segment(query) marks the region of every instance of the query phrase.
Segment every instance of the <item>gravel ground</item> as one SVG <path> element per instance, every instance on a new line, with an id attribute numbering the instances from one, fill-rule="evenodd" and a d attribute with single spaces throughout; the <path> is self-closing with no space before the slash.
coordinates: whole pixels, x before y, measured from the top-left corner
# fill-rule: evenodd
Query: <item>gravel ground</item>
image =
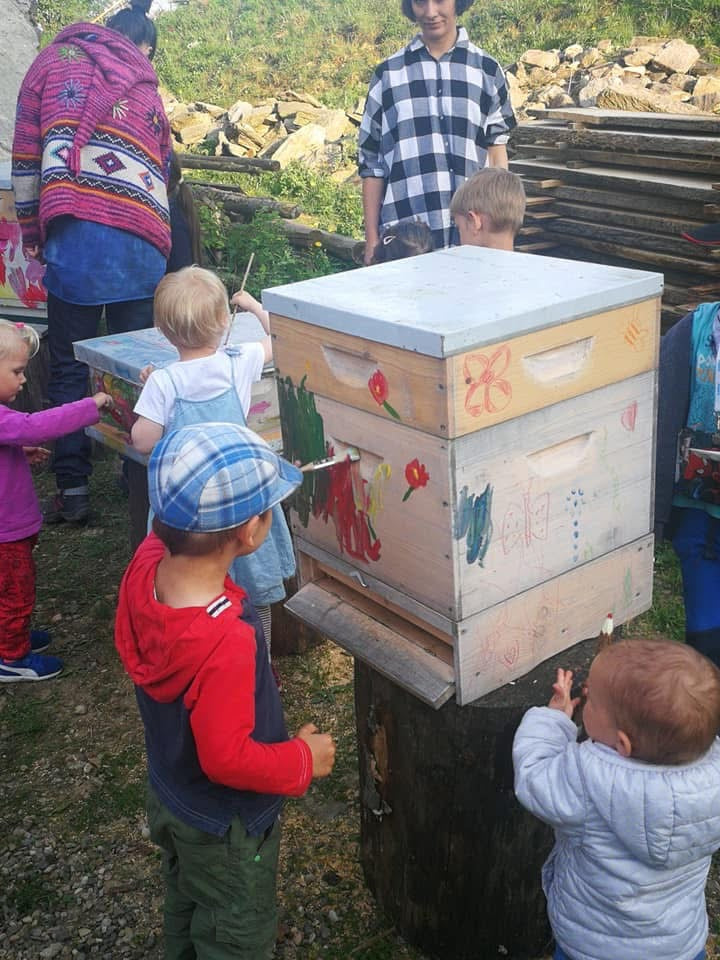
<path id="1" fill-rule="evenodd" d="M 103 509 L 88 528 L 45 528 L 37 554 L 39 592 L 35 625 L 49 626 L 55 635 L 53 650 L 67 661 L 61 678 L 40 684 L 0 685 L 0 960 L 42 960 L 101 957 L 110 960 L 158 960 L 162 957 L 160 860 L 149 839 L 144 814 L 144 757 L 142 733 L 132 688 L 122 670 L 112 644 L 112 619 L 117 586 L 127 561 L 127 502 L 116 492 L 111 464 L 101 461 L 94 479 L 94 499 Z M 329 643 L 301 656 L 278 660 L 290 729 L 311 719 L 338 739 L 338 757 L 333 777 L 314 783 L 305 798 L 286 804 L 279 885 L 281 924 L 277 953 L 279 960 L 404 960 L 423 960 L 421 954 L 406 945 L 374 907 L 357 862 L 359 818 L 351 658 Z M 715 870 L 707 887 L 713 932 L 720 914 L 720 884 Z"/>

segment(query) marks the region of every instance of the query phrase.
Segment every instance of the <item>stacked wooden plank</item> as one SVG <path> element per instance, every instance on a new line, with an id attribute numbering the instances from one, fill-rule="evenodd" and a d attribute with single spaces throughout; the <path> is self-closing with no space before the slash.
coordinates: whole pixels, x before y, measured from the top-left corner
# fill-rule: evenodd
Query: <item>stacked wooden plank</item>
<path id="1" fill-rule="evenodd" d="M 522 177 L 531 204 L 517 248 L 573 258 L 664 272 L 666 284 L 663 306 L 664 322 L 669 323 L 703 300 L 720 299 L 720 250 L 696 245 L 682 238 L 682 234 L 706 223 L 720 221 L 720 119 L 709 115 L 672 115 L 574 108 L 542 111 L 538 120 L 520 124 L 513 138 L 514 156 L 510 168 Z M 535 197 L 545 202 L 535 207 Z"/>

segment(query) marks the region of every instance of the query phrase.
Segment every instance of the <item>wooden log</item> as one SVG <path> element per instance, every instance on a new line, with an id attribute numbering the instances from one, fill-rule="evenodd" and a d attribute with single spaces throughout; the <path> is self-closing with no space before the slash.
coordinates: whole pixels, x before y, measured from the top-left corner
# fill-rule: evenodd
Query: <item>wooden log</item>
<path id="1" fill-rule="evenodd" d="M 623 168 L 595 167 L 583 170 L 568 170 L 565 166 L 548 161 L 526 160 L 512 160 L 509 168 L 514 172 L 532 177 L 543 178 L 557 177 L 560 181 L 558 185 L 565 183 L 623 190 L 629 192 L 654 195 L 661 194 L 667 197 L 704 203 L 713 199 L 712 190 L 714 186 L 709 179 L 652 171 L 641 171 L 635 172 Z"/>
<path id="2" fill-rule="evenodd" d="M 573 122 L 581 126 L 600 127 L 615 127 L 621 129 L 640 130 L 644 129 L 655 131 L 661 129 L 666 133 L 695 134 L 714 134 L 720 137 L 720 119 L 709 116 L 611 110 L 593 107 L 589 108 L 550 108 L 542 110 L 533 110 L 532 115 L 546 119 L 550 123 L 561 121 Z"/>
<path id="3" fill-rule="evenodd" d="M 462 708 L 452 700 L 436 711 L 356 658 L 355 665 L 355 694 L 361 805 L 360 857 L 366 879 L 380 907 L 408 941 L 433 956 L 463 960 L 509 955 L 514 960 L 529 960 L 547 953 L 550 937 L 539 873 L 553 842 L 550 829 L 521 808 L 514 795 L 511 750 L 513 734 L 528 707 L 547 703 L 558 666 L 587 671 L 597 643 L 590 639 L 537 666 L 530 674 Z"/>
<path id="4" fill-rule="evenodd" d="M 605 190 L 590 186 L 574 185 L 565 185 L 555 188 L 550 196 L 547 191 L 538 188 L 535 180 L 522 176 L 525 192 L 531 197 L 553 202 L 554 210 L 554 199 L 560 199 L 598 205 L 607 208 L 617 207 L 623 210 L 634 210 L 671 217 L 690 218 L 699 221 L 709 220 L 709 215 L 706 211 L 710 205 L 695 201 L 677 200 L 660 195 L 635 194 L 630 192 L 617 190 Z"/>
<path id="5" fill-rule="evenodd" d="M 333 255 L 343 260 L 358 264 L 362 263 L 364 251 L 364 242 L 342 235 L 320 230 L 298 222 L 284 221 L 282 225 L 291 244 L 302 247 L 310 247 L 316 245 L 324 247 Z"/>
<path id="6" fill-rule="evenodd" d="M 720 157 L 720 123 L 714 136 L 688 136 L 680 134 L 667 134 L 663 126 L 658 124 L 659 133 L 646 131 L 596 129 L 587 127 L 568 131 L 565 138 L 568 144 L 572 146 L 591 149 L 595 148 L 633 153 L 668 154 L 675 156 L 700 157 Z"/>
<path id="7" fill-rule="evenodd" d="M 202 200 L 209 200 L 213 202 L 222 202 L 227 213 L 250 219 L 260 210 L 273 212 L 286 219 L 296 219 L 302 212 L 302 207 L 298 204 L 285 201 L 279 201 L 268 198 L 257 197 L 242 195 L 211 185 L 200 187 L 193 185 L 193 195 Z"/>
<path id="8" fill-rule="evenodd" d="M 713 252 L 712 248 L 707 248 L 697 245 L 690 245 L 679 236 L 669 236 L 619 227 L 597 222 L 587 222 L 577 219 L 561 218 L 556 221 L 549 222 L 544 226 L 547 233 L 553 236 L 587 237 L 627 247 L 673 255 L 686 253 L 687 257 L 695 259 L 699 270 L 699 264 L 715 260 L 720 271 L 719 251 Z"/>
<path id="9" fill-rule="evenodd" d="M 703 221 L 641 213 L 635 210 L 627 210 L 586 203 L 574 203 L 556 199 L 552 209 L 555 215 L 597 223 L 637 229 L 658 234 L 665 234 L 674 237 L 676 244 L 684 245 L 686 241 L 681 240 L 681 234 L 703 225 Z M 689 254 L 692 248 L 686 248 Z"/>
<path id="10" fill-rule="evenodd" d="M 573 245 L 589 250 L 607 254 L 618 259 L 650 265 L 648 269 L 654 269 L 659 271 L 674 270 L 692 275 L 705 274 L 720 275 L 720 262 L 709 262 L 693 260 L 678 256 L 674 256 L 663 253 L 628 247 L 605 241 L 596 240 L 585 236 L 575 236 L 571 239 Z"/>
<path id="11" fill-rule="evenodd" d="M 178 155 L 182 169 L 216 170 L 237 173 L 257 174 L 267 171 L 277 171 L 281 168 L 279 162 L 271 159 L 255 158 L 221 157 L 212 157 L 196 154 L 183 153 Z"/>
<path id="12" fill-rule="evenodd" d="M 566 162 L 579 161 L 589 164 L 609 166 L 623 166 L 675 171 L 681 173 L 703 175 L 720 175 L 720 158 L 697 158 L 685 156 L 633 153 L 610 150 L 583 148 L 567 148 L 564 154 Z M 537 147 L 538 152 L 551 152 L 545 147 Z"/>

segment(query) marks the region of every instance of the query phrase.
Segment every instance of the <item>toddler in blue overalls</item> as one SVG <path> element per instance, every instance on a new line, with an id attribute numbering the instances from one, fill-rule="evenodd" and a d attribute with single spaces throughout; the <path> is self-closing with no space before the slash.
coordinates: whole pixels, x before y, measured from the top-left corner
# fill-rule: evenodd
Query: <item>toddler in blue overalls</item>
<path id="1" fill-rule="evenodd" d="M 180 359 L 167 367 L 150 372 L 134 409 L 138 419 L 132 429 L 132 443 L 140 452 L 149 453 L 164 433 L 187 425 L 211 422 L 230 422 L 245 425 L 250 402 L 252 384 L 261 378 L 264 365 L 273 357 L 270 337 L 236 347 L 223 347 L 229 323 L 228 297 L 222 281 L 210 271 L 192 265 L 163 278 L 156 291 L 154 305 L 154 324 L 178 350 Z M 270 651 L 270 605 L 285 598 L 284 580 L 295 573 L 295 562 L 289 530 L 281 506 L 273 507 L 272 525 L 268 537 L 258 550 L 235 560 L 230 570 L 231 578 L 247 592 L 259 615 Z M 254 298 L 241 292 L 233 297 L 233 304 L 243 309 L 252 309 L 269 335 L 268 317 Z"/>

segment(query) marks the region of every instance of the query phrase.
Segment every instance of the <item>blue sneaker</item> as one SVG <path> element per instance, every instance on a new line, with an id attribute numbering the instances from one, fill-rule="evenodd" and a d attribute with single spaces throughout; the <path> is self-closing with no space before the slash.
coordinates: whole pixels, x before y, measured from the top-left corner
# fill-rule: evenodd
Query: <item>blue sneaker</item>
<path id="1" fill-rule="evenodd" d="M 42 630 L 30 630 L 30 637 L 31 653 L 37 654 L 42 652 L 47 649 L 52 641 L 52 636 L 48 631 Z"/>
<path id="2" fill-rule="evenodd" d="M 60 674 L 63 668 L 63 661 L 56 657 L 39 655 L 31 652 L 25 657 L 15 660 L 0 659 L 0 683 L 7 683 L 27 681 L 39 681 L 53 678 Z"/>

